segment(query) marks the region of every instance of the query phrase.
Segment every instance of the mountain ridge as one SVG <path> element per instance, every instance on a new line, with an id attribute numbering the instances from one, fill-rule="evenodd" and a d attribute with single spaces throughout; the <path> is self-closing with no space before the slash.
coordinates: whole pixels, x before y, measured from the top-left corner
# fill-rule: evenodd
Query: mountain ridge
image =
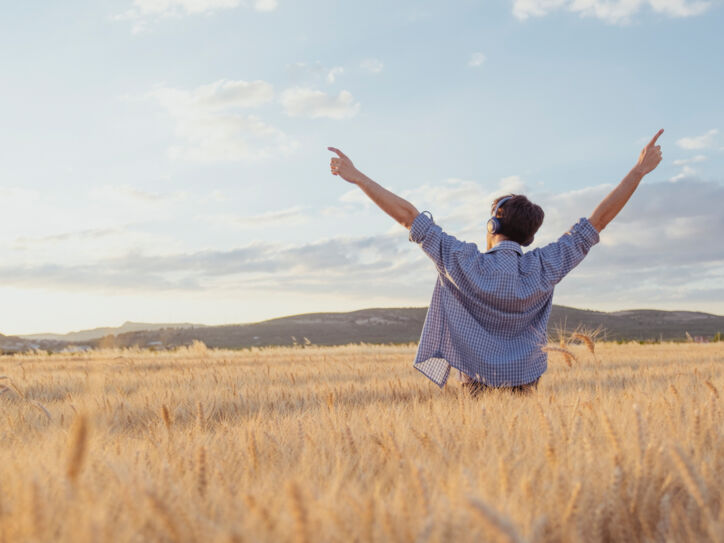
<path id="1" fill-rule="evenodd" d="M 192 328 L 206 326 L 202 324 L 188 323 L 147 323 L 131 321 L 125 321 L 121 326 L 113 327 L 98 327 L 90 329 L 69 332 L 64 334 L 54 333 L 47 333 L 25 334 L 17 336 L 25 339 L 34 340 L 51 340 L 73 342 L 86 341 L 96 339 L 110 335 L 116 335 L 131 332 L 162 329 L 165 328 Z"/>
<path id="2" fill-rule="evenodd" d="M 53 351 L 93 347 L 119 347 L 172 348 L 191 344 L 194 340 L 201 341 L 211 348 L 241 348 L 313 344 L 322 345 L 337 345 L 351 343 L 413 343 L 418 341 L 427 311 L 426 307 L 373 308 L 347 312 L 323 312 L 298 314 L 250 323 L 218 325 L 209 325 L 189 323 L 146 323 L 127 321 L 118 327 L 102 327 L 63 334 L 34 334 L 18 336 L 0 336 L 0 352 L 14 352 L 37 349 Z M 589 330 L 600 329 L 600 340 L 644 340 L 685 341 L 688 335 L 694 337 L 711 338 L 724 331 L 724 316 L 695 311 L 629 310 L 606 312 L 553 305 L 547 333 L 554 339 L 560 330 L 572 331 L 581 327 Z"/>
<path id="3" fill-rule="evenodd" d="M 374 308 L 348 312 L 308 313 L 275 318 L 254 323 L 199 327 L 192 329 L 171 329 L 133 332 L 96 340 L 95 346 L 141 347 L 151 345 L 169 347 L 188 345 L 194 340 L 203 341 L 208 347 L 229 348 L 240 348 L 310 344 L 323 345 L 336 345 L 352 343 L 409 343 L 418 341 L 427 311 L 427 307 L 407 308 Z M 687 340 L 687 335 L 711 338 L 719 332 L 724 331 L 724 317 L 701 312 L 648 310 L 627 310 L 623 315 L 554 305 L 549 319 L 548 334 L 554 338 L 560 329 L 570 332 L 581 327 L 589 330 L 600 329 L 600 338 L 606 340 Z"/>

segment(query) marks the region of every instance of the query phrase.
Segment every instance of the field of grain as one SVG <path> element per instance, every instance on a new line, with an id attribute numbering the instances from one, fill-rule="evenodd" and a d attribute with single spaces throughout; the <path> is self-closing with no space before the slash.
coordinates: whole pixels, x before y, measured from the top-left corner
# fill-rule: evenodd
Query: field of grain
<path id="1" fill-rule="evenodd" d="M 473 400 L 464 394 L 455 378 L 442 392 L 411 367 L 415 346 L 367 346 L 279 348 L 238 352 L 207 350 L 201 345 L 171 353 L 119 350 L 46 356 L 22 355 L 0 358 L 0 542 L 37 541 L 580 541 L 723 541 L 724 537 L 724 422 L 721 397 L 724 392 L 724 343 L 707 344 L 596 345 L 595 358 L 584 345 L 570 346 L 577 359 L 569 368 L 561 353 L 550 352 L 550 366 L 536 394 L 523 397 L 494 392 Z"/>

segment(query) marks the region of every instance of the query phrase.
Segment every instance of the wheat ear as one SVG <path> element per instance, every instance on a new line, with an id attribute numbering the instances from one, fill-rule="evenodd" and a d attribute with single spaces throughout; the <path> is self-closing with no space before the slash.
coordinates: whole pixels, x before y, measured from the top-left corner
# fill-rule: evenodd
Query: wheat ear
<path id="1" fill-rule="evenodd" d="M 591 353 L 595 355 L 595 344 L 593 339 L 591 336 L 578 332 L 573 333 L 572 337 L 579 340 L 583 342 Z"/>
<path id="2" fill-rule="evenodd" d="M 570 367 L 572 367 L 572 362 L 578 363 L 576 356 L 568 349 L 550 346 L 546 346 L 541 349 L 545 352 L 558 352 L 563 354 L 566 364 Z"/>

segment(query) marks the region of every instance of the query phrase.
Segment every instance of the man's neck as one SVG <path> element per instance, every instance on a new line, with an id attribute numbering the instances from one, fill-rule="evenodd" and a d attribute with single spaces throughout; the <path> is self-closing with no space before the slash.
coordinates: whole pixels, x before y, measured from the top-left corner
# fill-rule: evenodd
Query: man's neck
<path id="1" fill-rule="evenodd" d="M 503 241 L 509 241 L 509 238 L 506 237 L 500 234 L 497 234 L 493 236 L 492 237 L 488 242 L 487 250 L 490 250 L 496 246 Z"/>

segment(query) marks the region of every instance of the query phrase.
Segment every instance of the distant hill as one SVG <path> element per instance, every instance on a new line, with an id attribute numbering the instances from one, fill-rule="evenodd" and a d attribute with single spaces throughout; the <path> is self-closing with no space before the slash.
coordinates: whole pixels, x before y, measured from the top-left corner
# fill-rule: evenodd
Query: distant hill
<path id="1" fill-rule="evenodd" d="M 31 340 L 16 336 L 7 336 L 0 333 L 0 354 L 9 354 L 37 350 L 58 351 L 68 346 L 66 342 L 45 339 Z"/>
<path id="2" fill-rule="evenodd" d="M 47 333 L 34 334 L 19 336 L 25 339 L 34 340 L 50 340 L 70 342 L 85 342 L 105 337 L 111 335 L 117 335 L 131 332 L 144 331 L 150 331 L 164 329 L 175 329 L 180 328 L 187 329 L 191 329 L 204 326 L 204 325 L 189 323 L 179 323 L 165 324 L 132 322 L 128 321 L 118 327 L 103 327 L 61 334 Z"/>
<path id="3" fill-rule="evenodd" d="M 418 342 L 427 308 L 389 308 L 385 309 L 369 309 L 344 313 L 315 313 L 278 318 L 257 323 L 186 328 L 169 328 L 123 333 L 92 341 L 91 345 L 125 347 L 136 346 L 173 347 L 187 345 L 196 340 L 203 341 L 208 347 L 229 348 L 243 348 L 256 346 L 288 345 L 309 343 L 317 345 L 335 345 L 351 343 L 405 343 Z M 685 340 L 687 331 L 691 336 L 713 337 L 717 332 L 724 331 L 724 317 L 698 312 L 643 310 L 623 311 L 610 313 L 577 309 L 554 305 L 549 323 L 549 334 L 554 336 L 559 327 L 571 331 L 580 326 L 602 329 L 601 339 L 614 340 Z"/>

